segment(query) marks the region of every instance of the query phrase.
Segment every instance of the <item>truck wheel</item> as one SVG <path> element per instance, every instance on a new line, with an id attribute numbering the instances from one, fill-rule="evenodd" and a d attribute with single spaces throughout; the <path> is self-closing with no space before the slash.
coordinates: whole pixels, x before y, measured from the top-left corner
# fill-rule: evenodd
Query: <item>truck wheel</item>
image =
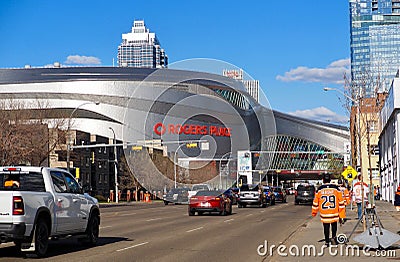
<path id="1" fill-rule="evenodd" d="M 86 239 L 85 243 L 88 245 L 92 246 L 96 245 L 98 240 L 99 234 L 99 217 L 96 215 L 91 215 L 90 219 L 87 226 L 86 233 Z"/>
<path id="2" fill-rule="evenodd" d="M 44 221 L 40 219 L 37 223 L 35 227 L 34 235 L 35 237 L 34 242 L 35 240 L 35 249 L 34 253 L 39 257 L 44 257 L 47 252 L 48 247 L 49 233 L 48 227 Z"/>

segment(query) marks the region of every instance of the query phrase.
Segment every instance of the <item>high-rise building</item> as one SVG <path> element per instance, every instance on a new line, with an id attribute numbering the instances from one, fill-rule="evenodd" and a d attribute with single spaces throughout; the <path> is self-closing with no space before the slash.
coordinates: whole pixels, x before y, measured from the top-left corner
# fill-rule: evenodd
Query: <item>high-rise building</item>
<path id="1" fill-rule="evenodd" d="M 244 80 L 243 77 L 243 71 L 242 69 L 238 70 L 225 70 L 227 69 L 223 70 L 223 76 L 225 76 L 242 82 L 244 85 L 248 93 L 258 102 L 259 102 L 259 80 Z"/>
<path id="2" fill-rule="evenodd" d="M 161 47 L 159 40 L 157 38 L 155 33 L 151 33 L 149 29 L 145 25 L 144 20 L 135 20 L 132 29 L 130 33 L 122 34 L 122 43 L 118 47 L 118 65 L 121 67 L 129 67 L 152 68 L 163 68 L 167 67 L 168 63 L 168 58 L 164 51 Z"/>
<path id="3" fill-rule="evenodd" d="M 374 96 L 376 91 L 387 91 L 400 65 L 400 0 L 350 0 L 350 16 L 351 28 L 350 32 L 351 36 L 351 76 L 353 84 L 361 88 L 365 88 L 365 94 L 361 94 L 368 97 Z"/>

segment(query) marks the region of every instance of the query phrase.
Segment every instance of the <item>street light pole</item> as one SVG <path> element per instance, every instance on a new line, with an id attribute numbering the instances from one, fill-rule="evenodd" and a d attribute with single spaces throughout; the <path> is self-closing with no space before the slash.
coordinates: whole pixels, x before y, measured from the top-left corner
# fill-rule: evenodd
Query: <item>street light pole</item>
<path id="1" fill-rule="evenodd" d="M 221 158 L 219 164 L 219 186 L 221 190 L 222 188 L 222 178 L 221 169 L 222 161 L 225 157 L 226 156 L 229 154 L 230 156 L 231 152 L 232 151 L 225 153 Z M 228 162 L 228 170 L 229 168 L 229 160 Z"/>
<path id="2" fill-rule="evenodd" d="M 361 101 L 362 99 L 360 93 L 357 100 L 347 95 L 343 92 L 341 90 L 334 88 L 326 87 L 322 90 L 326 91 L 330 91 L 332 90 L 338 92 L 353 102 L 357 107 L 357 122 L 358 148 L 357 146 L 358 151 L 359 163 L 360 167 L 361 179 L 361 185 L 362 213 L 364 213 L 365 206 L 364 199 L 364 184 L 362 170 L 362 158 L 361 141 L 362 143 L 361 134 Z M 366 229 L 365 216 L 363 215 L 363 224 L 364 232 Z M 369 182 L 372 183 L 372 181 Z"/>
<path id="3" fill-rule="evenodd" d="M 81 107 L 87 104 L 93 104 L 98 105 L 101 103 L 97 101 L 96 102 L 88 101 L 89 102 L 85 102 L 77 106 L 71 113 L 68 120 L 67 131 L 67 138 L 68 138 L 66 142 L 67 144 L 67 170 L 69 173 L 70 169 L 70 156 L 71 140 L 70 127 L 71 129 L 71 120 L 73 116 L 74 113 Z"/>
<path id="4" fill-rule="evenodd" d="M 200 145 L 207 145 L 207 148 L 203 148 L 203 146 L 200 147 L 201 150 L 208 150 L 208 144 L 209 144 L 207 140 L 189 140 L 185 141 L 170 141 L 170 143 L 180 143 L 176 150 L 175 149 L 174 160 L 174 188 L 177 188 L 177 174 L 176 170 L 177 154 L 178 150 L 184 145 L 188 144 L 189 143 L 197 143 Z M 168 143 L 167 141 L 166 143 Z"/>
<path id="5" fill-rule="evenodd" d="M 113 132 L 114 154 L 114 170 L 115 188 L 115 199 L 117 204 L 118 202 L 118 192 L 119 194 L 118 187 L 117 166 L 117 154 L 116 139 L 116 135 L 114 129 L 111 127 L 108 128 Z"/>
<path id="6" fill-rule="evenodd" d="M 180 144 L 175 151 L 174 158 L 174 188 L 177 188 L 177 176 L 176 167 L 176 163 L 177 159 L 176 161 L 177 151 L 184 145 L 186 144 Z"/>

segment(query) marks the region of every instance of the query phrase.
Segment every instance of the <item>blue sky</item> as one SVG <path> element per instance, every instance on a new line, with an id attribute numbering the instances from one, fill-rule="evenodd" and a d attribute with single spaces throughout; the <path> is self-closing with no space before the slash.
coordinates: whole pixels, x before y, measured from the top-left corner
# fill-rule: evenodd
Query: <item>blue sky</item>
<path id="1" fill-rule="evenodd" d="M 193 58 L 208 58 L 222 60 L 241 68 L 254 78 L 260 80 L 260 84 L 273 109 L 300 116 L 323 121 L 347 123 L 347 113 L 338 99 L 339 92 L 323 92 L 325 86 L 342 88 L 343 73 L 349 70 L 350 42 L 348 0 L 338 0 L 332 1 L 316 0 L 298 1 L 294 0 L 280 1 L 207 1 L 144 1 L 64 0 L 56 1 L 46 0 L 30 1 L 1 0 L 0 5 L 0 68 L 21 67 L 25 65 L 40 66 L 51 64 L 56 61 L 66 65 L 75 65 L 94 64 L 102 66 L 110 66 L 117 61 L 117 48 L 121 41 L 121 34 L 130 32 L 134 19 L 143 19 L 152 32 L 156 33 L 169 58 L 170 63 Z"/>

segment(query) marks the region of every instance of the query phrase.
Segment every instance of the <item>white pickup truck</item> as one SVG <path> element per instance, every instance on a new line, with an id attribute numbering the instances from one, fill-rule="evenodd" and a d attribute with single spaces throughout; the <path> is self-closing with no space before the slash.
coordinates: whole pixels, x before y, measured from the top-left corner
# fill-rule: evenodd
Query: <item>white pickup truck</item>
<path id="1" fill-rule="evenodd" d="M 49 238 L 56 238 L 74 235 L 81 236 L 80 240 L 89 245 L 96 245 L 99 236 L 100 214 L 98 201 L 83 192 L 81 188 L 73 176 L 65 170 L 45 167 L 0 167 L 0 243 L 13 242 L 23 251 L 33 253 L 40 257 L 46 256 Z"/>
<path id="2" fill-rule="evenodd" d="M 190 200 L 191 197 L 197 194 L 198 191 L 208 190 L 212 190 L 210 186 L 207 184 L 197 184 L 193 185 L 191 190 L 189 191 L 188 192 L 188 199 Z"/>

